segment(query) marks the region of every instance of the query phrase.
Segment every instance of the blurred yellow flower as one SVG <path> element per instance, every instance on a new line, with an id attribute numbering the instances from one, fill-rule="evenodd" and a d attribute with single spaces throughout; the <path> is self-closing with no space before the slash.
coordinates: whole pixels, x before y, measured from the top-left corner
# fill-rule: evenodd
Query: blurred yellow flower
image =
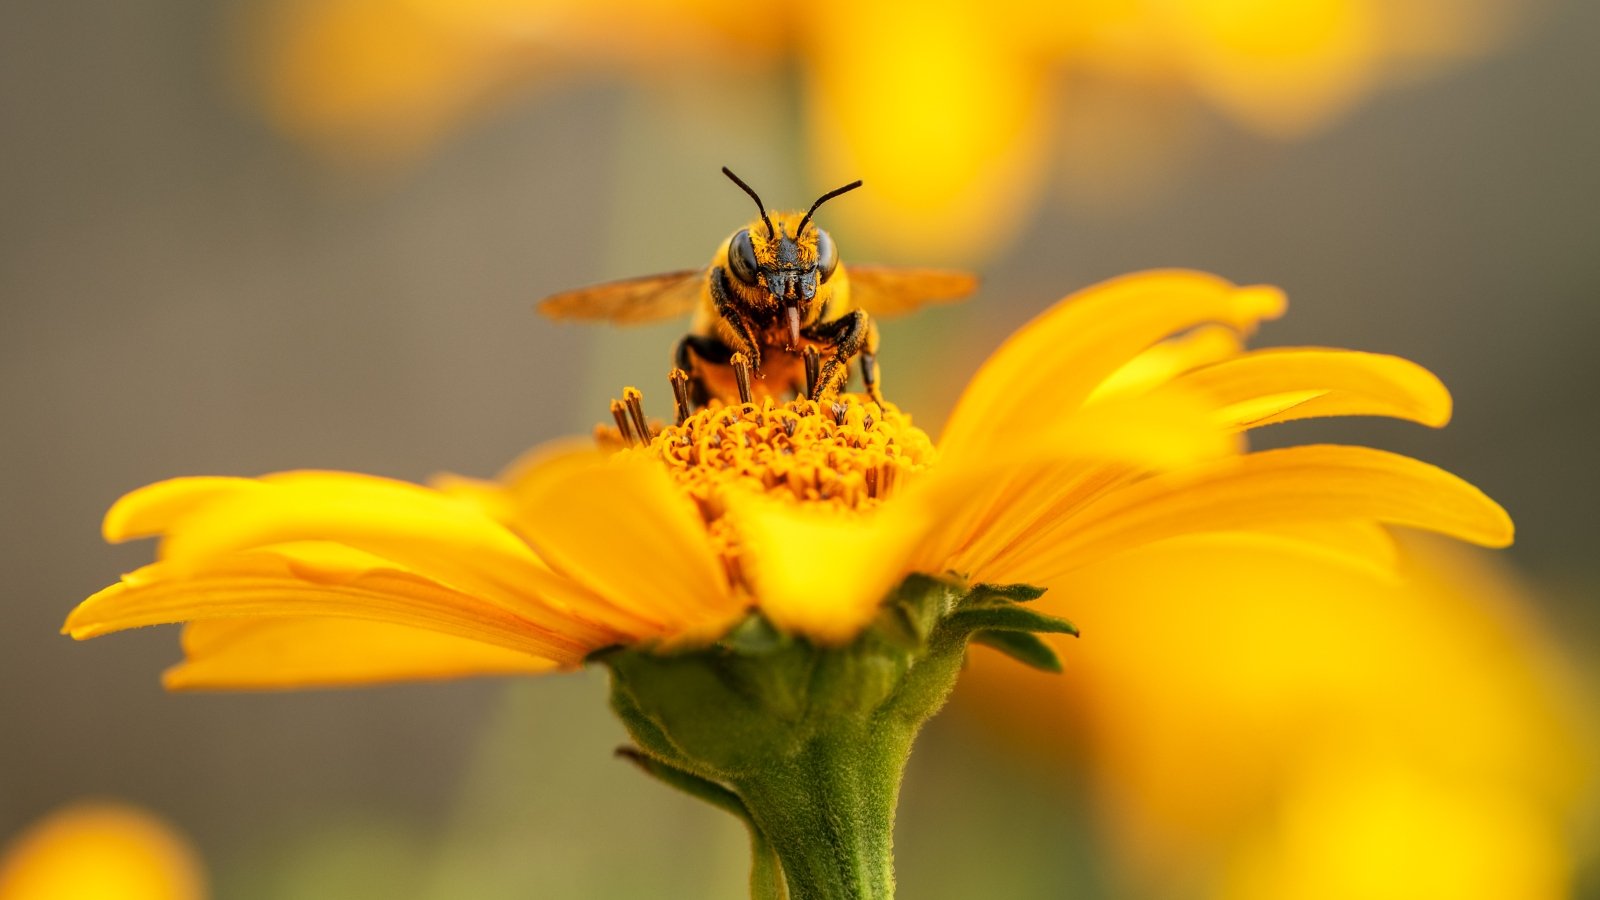
<path id="1" fill-rule="evenodd" d="M 64 807 L 35 823 L 0 851 L 0 900 L 203 900 L 208 894 L 203 869 L 193 850 L 168 824 L 139 809 L 115 803 L 93 802 Z"/>
<path id="2" fill-rule="evenodd" d="M 1013 336 L 973 377 L 937 448 L 897 409 L 845 393 L 834 400 L 707 407 L 677 426 L 650 426 L 635 390 L 615 412 L 633 447 L 620 452 L 568 448 L 539 450 L 495 484 L 447 477 L 433 489 L 349 472 L 289 472 L 258 478 L 179 478 L 133 491 L 107 513 L 104 532 L 111 541 L 160 535 L 159 558 L 80 604 L 63 629 L 78 639 L 143 625 L 185 621 L 186 662 L 166 674 L 169 687 L 273 688 L 571 668 L 602 647 L 711 641 L 756 608 L 782 629 L 828 644 L 847 641 L 872 620 L 890 589 L 910 573 L 957 573 L 972 583 L 1056 585 L 1079 567 L 1145 544 L 1191 533 L 1242 532 L 1318 547 L 1322 552 L 1383 567 L 1393 553 L 1379 522 L 1421 527 L 1494 547 L 1511 542 L 1511 522 L 1493 501 L 1453 475 L 1405 457 L 1361 447 L 1318 445 L 1242 454 L 1239 433 L 1260 424 L 1321 415 L 1387 415 L 1440 426 L 1449 416 L 1449 395 L 1431 373 L 1393 356 L 1324 349 L 1241 350 L 1242 335 L 1283 310 L 1283 295 L 1269 287 L 1239 287 L 1207 274 L 1173 270 L 1126 276 L 1069 296 Z"/>
<path id="3" fill-rule="evenodd" d="M 958 706 L 1027 736 L 1017 743 L 1042 760 L 1082 759 L 1119 855 L 1127 889 L 1225 900 L 1434 898 L 1554 900 L 1570 896 L 1578 852 L 1574 824 L 1594 786 L 1600 746 L 1554 643 L 1528 618 L 1525 599 L 1505 573 L 1481 557 L 1442 543 L 1406 540 L 1397 573 L 1373 572 L 1262 536 L 1208 535 L 1148 547 L 1072 574 L 1039 602 L 1047 609 L 1069 609 L 1086 637 L 1065 649 L 1065 679 L 1020 679 L 985 654 L 975 654 Z"/>
<path id="4" fill-rule="evenodd" d="M 1095 0 L 1073 3 L 894 0 L 865 4 L 835 0 L 757 7 L 728 0 L 634 0 L 601 4 L 562 0 L 268 0 L 242 28 L 245 63 L 273 121 L 288 133 L 341 155 L 365 158 L 403 156 L 423 148 L 475 111 L 517 89 L 585 76 L 628 77 L 646 85 L 687 84 L 702 88 L 701 103 L 735 121 L 750 121 L 750 102 L 785 103 L 777 80 L 792 71 L 799 82 L 810 164 L 819 182 L 861 176 L 874 188 L 843 212 L 891 245 L 937 255 L 975 257 L 1005 241 L 1046 193 L 1041 187 L 1058 160 L 1075 169 L 1095 159 L 1087 180 L 1128 166 L 1159 165 L 1184 141 L 1181 115 L 1142 123 L 1126 101 L 1137 93 L 1158 104 L 1186 89 L 1249 128 L 1279 137 L 1305 134 L 1332 121 L 1389 81 L 1492 48 L 1531 4 L 1525 0 Z M 730 91 L 757 80 L 771 84 L 764 101 Z"/>

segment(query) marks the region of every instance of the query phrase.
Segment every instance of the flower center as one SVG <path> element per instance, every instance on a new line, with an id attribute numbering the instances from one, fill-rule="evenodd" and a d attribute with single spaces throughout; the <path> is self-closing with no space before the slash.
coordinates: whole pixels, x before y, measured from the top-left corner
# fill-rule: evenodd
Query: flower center
<path id="1" fill-rule="evenodd" d="M 933 463 L 936 451 L 930 438 L 894 405 L 845 392 L 816 401 L 802 397 L 782 402 L 767 396 L 757 405 L 741 378 L 740 393 L 745 402 L 735 404 L 716 399 L 691 413 L 685 375 L 676 369 L 670 374 L 676 399 L 677 425 L 651 424 L 644 413 L 642 393 L 630 387 L 610 406 L 616 425 L 596 428 L 596 441 L 618 453 L 659 462 L 696 505 L 734 585 L 744 584 L 739 537 L 726 518 L 726 490 L 755 490 L 791 503 L 817 504 L 850 511 L 872 508 L 894 493 L 897 488 Z"/>
<path id="2" fill-rule="evenodd" d="M 871 507 L 886 497 L 908 476 L 925 468 L 933 461 L 934 448 L 927 435 L 891 404 L 880 405 L 858 395 L 843 393 L 819 403 L 806 399 L 730 405 L 715 401 L 676 424 L 653 432 L 648 444 L 635 442 L 626 452 L 644 455 L 662 462 L 673 477 L 699 504 L 709 523 L 720 515 L 719 492 L 733 486 L 749 487 L 804 502 L 821 502 L 852 509 Z"/>

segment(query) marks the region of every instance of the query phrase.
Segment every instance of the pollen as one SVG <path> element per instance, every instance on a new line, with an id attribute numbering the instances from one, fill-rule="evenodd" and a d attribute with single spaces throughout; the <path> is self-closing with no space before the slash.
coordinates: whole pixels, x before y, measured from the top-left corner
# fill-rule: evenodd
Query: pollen
<path id="1" fill-rule="evenodd" d="M 676 369 L 668 378 L 674 390 L 676 424 L 668 425 L 643 417 L 641 393 L 630 387 L 610 406 L 617 427 L 597 426 L 594 436 L 602 449 L 660 464 L 696 506 L 734 587 L 748 589 L 741 538 L 726 516 L 730 491 L 755 491 L 784 502 L 819 506 L 847 513 L 872 509 L 933 465 L 936 453 L 932 440 L 893 404 L 877 402 L 864 395 L 840 392 L 818 402 L 802 396 L 783 402 L 767 396 L 760 402 L 727 403 L 715 398 L 698 410 L 689 411 L 686 378 Z"/>
<path id="2" fill-rule="evenodd" d="M 653 430 L 648 443 L 636 443 L 625 451 L 659 460 L 699 505 L 708 522 L 720 517 L 720 493 L 731 487 L 751 488 L 804 503 L 825 503 L 857 510 L 878 504 L 909 478 L 931 465 L 935 453 L 931 439 L 892 404 L 880 404 L 860 395 L 841 393 L 821 403 L 807 399 L 726 405 L 716 401 L 684 418 L 683 423 Z"/>

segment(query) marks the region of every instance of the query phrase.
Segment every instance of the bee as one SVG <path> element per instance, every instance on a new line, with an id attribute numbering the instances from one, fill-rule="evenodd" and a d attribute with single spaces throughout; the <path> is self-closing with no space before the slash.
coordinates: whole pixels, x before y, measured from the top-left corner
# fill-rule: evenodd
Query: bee
<path id="1" fill-rule="evenodd" d="M 786 393 L 818 400 L 845 387 L 853 360 L 858 358 L 866 392 L 874 401 L 883 402 L 876 356 L 880 340 L 873 317 L 906 313 L 924 304 L 959 300 L 975 290 L 976 277 L 960 271 L 843 265 L 832 237 L 812 221 L 815 213 L 826 202 L 862 186 L 860 179 L 821 195 L 806 212 L 768 212 L 757 192 L 724 166 L 722 172 L 754 200 L 760 215 L 721 243 L 707 267 L 606 283 L 548 296 L 539 305 L 540 312 L 557 319 L 607 320 L 621 324 L 650 322 L 694 311 L 690 332 L 676 345 L 675 364 L 688 378 L 673 374 L 680 407 L 704 405 L 714 397 L 730 403 Z"/>

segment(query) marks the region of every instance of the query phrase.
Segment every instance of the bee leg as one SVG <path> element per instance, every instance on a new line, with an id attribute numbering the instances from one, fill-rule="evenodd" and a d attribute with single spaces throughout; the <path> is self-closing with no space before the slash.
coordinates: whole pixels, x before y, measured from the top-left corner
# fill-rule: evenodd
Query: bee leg
<path id="1" fill-rule="evenodd" d="M 824 363 L 813 390 L 812 400 L 817 400 L 829 393 L 834 392 L 842 388 L 849 375 L 848 364 L 861 348 L 870 328 L 870 322 L 865 312 L 858 309 L 836 320 L 814 326 L 810 336 L 819 341 L 832 345 L 834 352 Z"/>
<path id="2" fill-rule="evenodd" d="M 881 387 L 880 373 L 876 357 L 879 344 L 879 335 L 876 322 L 869 320 L 860 350 L 860 363 L 865 390 L 869 398 L 881 407 L 884 403 Z"/>
<path id="3" fill-rule="evenodd" d="M 675 351 L 675 362 L 677 367 L 689 375 L 689 392 L 692 403 L 696 408 L 705 407 L 713 393 L 704 381 L 705 366 L 696 363 L 706 363 L 716 365 L 728 365 L 735 351 L 713 335 L 703 335 L 689 334 L 680 340 Z"/>
<path id="4" fill-rule="evenodd" d="M 884 402 L 879 384 L 879 367 L 874 353 L 864 351 L 860 354 L 859 361 L 866 393 L 872 401 L 882 406 Z"/>
<path id="5" fill-rule="evenodd" d="M 759 375 L 762 361 L 759 346 L 750 323 L 733 299 L 733 292 L 727 281 L 727 273 L 721 266 L 711 268 L 709 283 L 714 308 L 721 318 L 727 322 L 742 346 L 736 349 L 743 351 L 749 357 L 753 370 Z"/>

